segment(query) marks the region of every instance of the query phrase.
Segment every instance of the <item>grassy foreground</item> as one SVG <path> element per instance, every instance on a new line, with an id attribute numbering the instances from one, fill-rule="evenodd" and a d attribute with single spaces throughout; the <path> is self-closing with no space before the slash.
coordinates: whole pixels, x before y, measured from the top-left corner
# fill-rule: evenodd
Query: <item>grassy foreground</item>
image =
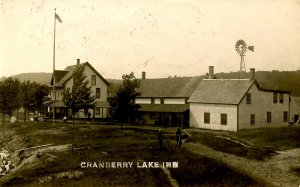
<path id="1" fill-rule="evenodd" d="M 174 135 L 166 133 L 164 147 L 160 150 L 158 144 L 156 128 L 151 128 L 127 127 L 121 132 L 119 126 L 109 125 L 111 126 L 78 124 L 73 129 L 71 124 L 57 124 L 53 127 L 51 123 L 44 122 L 38 123 L 31 122 L 21 123 L 10 125 L 5 127 L 5 135 L 1 142 L 1 147 L 6 147 L 12 152 L 22 148 L 31 147 L 46 144 L 62 145 L 73 144 L 74 150 L 63 151 L 50 150 L 46 153 L 53 156 L 38 155 L 30 167 L 25 167 L 12 174 L 8 180 L 0 180 L 0 185 L 11 186 L 170 186 L 170 182 L 161 168 L 142 169 L 135 166 L 131 168 L 81 168 L 81 162 L 126 162 L 131 161 L 135 163 L 139 161 L 156 161 L 163 162 L 178 161 L 179 167 L 170 169 L 171 176 L 178 182 L 180 186 L 261 186 L 263 185 L 240 173 L 233 171 L 224 164 L 203 156 L 193 154 L 187 151 L 184 147 L 177 152 L 174 148 L 175 144 Z M 67 177 L 57 177 L 59 173 L 70 171 L 78 171 L 83 174 L 73 178 Z M 27 159 L 31 151 L 28 150 L 19 155 L 21 160 Z M 172 132 L 176 129 L 163 129 L 167 132 Z"/>
<path id="2" fill-rule="evenodd" d="M 275 151 L 282 150 L 300 148 L 300 127 L 283 127 L 279 128 L 265 128 L 241 130 L 237 132 L 216 131 L 199 129 L 186 129 L 192 135 L 189 141 L 196 143 L 198 142 L 211 148 L 215 150 L 236 155 L 238 156 L 256 160 L 263 160 L 267 159 L 273 155 L 276 154 Z M 239 142 L 228 140 L 221 137 L 229 137 L 232 139 L 238 140 Z M 248 145 L 248 147 L 240 144 L 241 141 L 244 144 Z"/>

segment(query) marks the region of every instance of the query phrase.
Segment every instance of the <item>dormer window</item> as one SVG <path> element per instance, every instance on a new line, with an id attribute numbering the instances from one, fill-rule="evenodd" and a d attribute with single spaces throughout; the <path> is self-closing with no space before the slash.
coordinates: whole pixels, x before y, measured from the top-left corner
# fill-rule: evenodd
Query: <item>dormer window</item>
<path id="1" fill-rule="evenodd" d="M 247 104 L 251 104 L 251 93 L 247 93 L 246 98 L 246 102 Z"/>

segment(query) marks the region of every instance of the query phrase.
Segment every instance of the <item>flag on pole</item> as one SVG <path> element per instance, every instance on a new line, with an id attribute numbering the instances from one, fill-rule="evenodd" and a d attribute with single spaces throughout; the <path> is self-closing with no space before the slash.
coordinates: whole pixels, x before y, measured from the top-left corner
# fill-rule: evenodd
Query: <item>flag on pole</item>
<path id="1" fill-rule="evenodd" d="M 60 16 L 55 13 L 55 17 L 61 24 L 62 22 L 62 21 L 60 17 L 58 17 Z"/>

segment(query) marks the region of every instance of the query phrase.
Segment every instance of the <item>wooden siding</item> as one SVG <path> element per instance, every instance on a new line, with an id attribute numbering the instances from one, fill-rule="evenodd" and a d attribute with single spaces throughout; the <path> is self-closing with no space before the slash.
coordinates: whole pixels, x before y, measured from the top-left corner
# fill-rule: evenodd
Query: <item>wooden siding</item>
<path id="1" fill-rule="evenodd" d="M 190 127 L 201 128 L 216 130 L 237 131 L 237 105 L 212 104 L 190 103 Z M 210 124 L 204 124 L 204 113 L 210 113 Z M 227 114 L 227 125 L 221 125 L 221 114 Z"/>
<path id="2" fill-rule="evenodd" d="M 93 87 L 92 88 L 92 95 L 96 96 L 96 88 L 100 88 L 100 98 L 96 98 L 95 101 L 107 101 L 107 84 L 98 76 L 97 76 L 96 72 L 93 71 L 89 66 L 85 66 L 85 68 L 84 72 L 87 77 L 87 80 L 89 80 L 89 86 Z M 91 75 L 96 75 L 96 85 L 91 85 Z"/>
<path id="3" fill-rule="evenodd" d="M 280 103 L 279 96 L 281 94 L 277 94 L 277 103 L 273 103 L 273 92 L 267 91 L 260 91 L 254 83 L 247 93 L 251 93 L 251 103 L 249 104 L 246 103 L 246 97 L 244 97 L 239 105 L 239 110 L 238 123 L 239 129 L 259 128 L 262 127 L 270 127 L 287 126 L 288 122 L 283 122 L 284 111 L 289 112 L 289 94 L 284 93 L 284 99 L 283 103 Z M 255 125 L 250 125 L 250 115 L 255 113 Z M 271 112 L 271 123 L 267 123 L 267 112 Z"/>
<path id="4" fill-rule="evenodd" d="M 97 75 L 89 66 L 85 66 L 84 73 L 86 77 L 86 78 L 89 82 L 89 85 L 87 86 L 91 86 L 92 93 L 90 94 L 96 96 L 96 88 L 100 88 L 100 98 L 96 98 L 94 102 L 107 101 L 107 84 L 98 76 Z M 100 115 L 95 115 L 95 118 L 106 118 L 108 117 L 108 113 L 106 108 L 104 108 L 102 113 L 102 109 Z M 73 84 L 73 78 L 71 78 L 65 83 L 65 87 L 71 89 Z M 91 85 L 91 75 L 96 75 L 96 85 Z M 85 117 L 83 110 L 76 114 L 76 117 L 80 118 L 84 118 Z M 91 117 L 92 118 L 94 114 L 94 110 L 90 109 Z M 101 107 L 96 105 L 95 108 L 97 107 Z"/>

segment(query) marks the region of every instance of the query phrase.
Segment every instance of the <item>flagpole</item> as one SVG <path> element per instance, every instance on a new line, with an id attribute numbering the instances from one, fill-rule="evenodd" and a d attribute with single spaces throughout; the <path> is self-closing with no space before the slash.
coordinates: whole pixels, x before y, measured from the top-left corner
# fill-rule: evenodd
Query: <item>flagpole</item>
<path id="1" fill-rule="evenodd" d="M 55 97 L 56 99 L 55 86 L 56 82 L 54 81 L 56 81 L 55 76 L 55 40 L 56 24 L 56 8 L 53 10 L 55 11 L 54 16 L 54 37 L 53 52 L 53 103 L 52 107 L 53 115 L 53 125 L 54 127 L 55 113 Z"/>

